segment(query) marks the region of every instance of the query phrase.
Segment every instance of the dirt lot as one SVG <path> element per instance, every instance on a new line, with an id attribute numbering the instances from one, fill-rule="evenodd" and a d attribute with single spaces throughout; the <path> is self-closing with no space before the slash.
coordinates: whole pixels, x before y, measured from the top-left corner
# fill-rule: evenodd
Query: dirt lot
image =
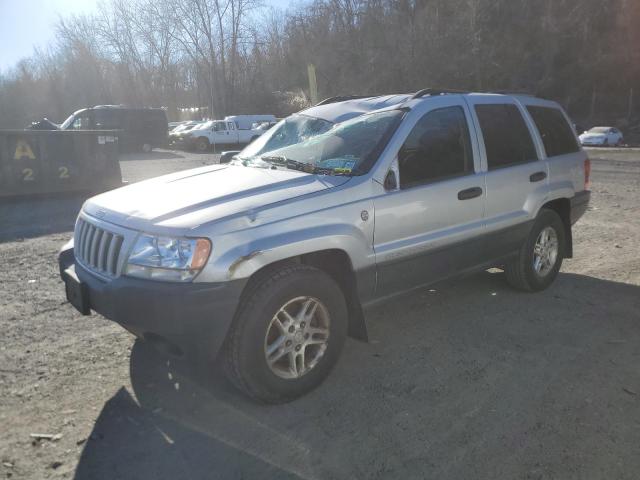
<path id="1" fill-rule="evenodd" d="M 0 475 L 4 478 L 150 479 L 285 478 L 318 479 L 347 478 L 528 479 L 640 479 L 640 150 L 598 150 L 590 151 L 593 162 L 593 197 L 591 209 L 575 228 L 575 259 L 565 262 L 562 273 L 550 290 L 532 295 L 514 292 L 505 285 L 502 273 L 482 273 L 399 298 L 369 313 L 370 344 L 349 340 L 337 368 L 322 387 L 301 400 L 282 406 L 257 406 L 235 392 L 217 373 L 199 385 L 185 366 L 164 359 L 100 316 L 82 317 L 66 303 L 56 264 L 56 252 L 67 239 L 82 198 L 14 202 L 0 205 L 0 329 Z M 124 177 L 131 181 L 215 161 L 217 157 L 160 152 L 121 161 Z M 31 433 L 61 434 L 58 440 L 34 440 Z"/>

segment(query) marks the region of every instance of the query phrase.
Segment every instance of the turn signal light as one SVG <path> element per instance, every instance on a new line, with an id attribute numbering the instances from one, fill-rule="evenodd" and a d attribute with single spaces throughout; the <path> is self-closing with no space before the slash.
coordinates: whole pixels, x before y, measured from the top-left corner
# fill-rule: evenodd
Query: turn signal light
<path id="1" fill-rule="evenodd" d="M 590 190 L 591 186 L 590 178 L 591 172 L 591 163 L 590 159 L 587 158 L 584 162 L 584 189 L 586 190 Z"/>

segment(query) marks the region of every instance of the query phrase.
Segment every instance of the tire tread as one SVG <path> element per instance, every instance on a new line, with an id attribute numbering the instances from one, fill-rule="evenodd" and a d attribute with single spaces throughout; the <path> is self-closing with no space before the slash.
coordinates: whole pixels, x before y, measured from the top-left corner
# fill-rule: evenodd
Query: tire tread
<path id="1" fill-rule="evenodd" d="M 240 343 L 244 333 L 245 323 L 239 320 L 244 314 L 269 295 L 270 286 L 277 283 L 283 279 L 294 274 L 311 272 L 316 273 L 321 271 L 308 265 L 292 263 L 279 268 L 266 271 L 250 281 L 241 297 L 240 304 L 225 342 L 224 351 L 224 368 L 228 378 L 234 386 L 250 397 L 264 403 L 281 403 L 290 399 L 286 396 L 274 394 L 261 388 L 244 375 L 240 366 Z"/>

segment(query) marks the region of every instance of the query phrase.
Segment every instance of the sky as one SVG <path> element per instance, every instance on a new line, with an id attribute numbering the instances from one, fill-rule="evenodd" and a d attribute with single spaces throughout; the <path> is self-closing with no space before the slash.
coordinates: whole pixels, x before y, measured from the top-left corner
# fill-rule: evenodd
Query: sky
<path id="1" fill-rule="evenodd" d="M 95 12 L 98 5 L 102 0 L 0 0 L 0 73 L 12 67 L 21 59 L 32 55 L 35 46 L 45 47 L 48 43 L 55 41 L 55 32 L 54 25 L 59 17 L 74 14 L 86 14 Z M 265 0 L 263 3 L 279 7 L 285 7 L 294 2 L 290 0 Z"/>

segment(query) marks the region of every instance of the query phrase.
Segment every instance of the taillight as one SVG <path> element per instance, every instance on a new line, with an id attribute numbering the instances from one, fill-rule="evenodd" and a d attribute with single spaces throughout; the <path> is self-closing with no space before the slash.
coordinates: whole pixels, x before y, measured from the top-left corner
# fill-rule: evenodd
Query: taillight
<path id="1" fill-rule="evenodd" d="M 591 164 L 590 159 L 586 158 L 584 162 L 584 189 L 586 190 L 590 190 L 591 184 L 590 180 L 591 168 Z"/>

